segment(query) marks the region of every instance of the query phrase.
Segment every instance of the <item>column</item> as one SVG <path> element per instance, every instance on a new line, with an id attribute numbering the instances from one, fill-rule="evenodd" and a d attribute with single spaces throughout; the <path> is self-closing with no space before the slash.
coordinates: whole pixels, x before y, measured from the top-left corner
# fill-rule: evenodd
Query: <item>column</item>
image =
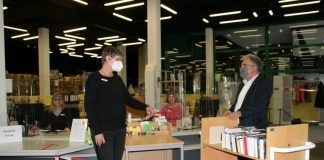
<path id="1" fill-rule="evenodd" d="M 6 92 L 6 83 L 5 64 L 5 54 L 4 35 L 4 23 L 3 8 L 2 10 L 3 4 L 3 0 L 0 0 L 0 7 L 1 5 L 0 14 L 0 88 L 3 88 L 1 89 L 0 90 L 0 126 L 5 126 L 8 124 L 7 119 L 7 108 L 6 97 L 7 99 Z"/>
<path id="2" fill-rule="evenodd" d="M 160 61 L 161 53 L 161 33 L 160 10 L 160 0 L 147 0 L 147 20 L 148 18 L 147 27 L 148 31 L 147 42 L 148 50 L 147 54 L 148 62 L 145 68 L 145 99 L 146 103 L 157 108 L 159 108 L 160 102 L 161 86 L 160 82 L 161 76 L 161 59 Z"/>
<path id="3" fill-rule="evenodd" d="M 119 45 L 119 46 L 116 47 L 123 53 L 122 61 L 123 65 L 123 69 L 118 73 L 121 77 L 123 81 L 127 88 L 127 62 L 126 64 L 127 60 L 127 55 L 126 46 Z"/>
<path id="4" fill-rule="evenodd" d="M 138 55 L 138 72 L 139 70 L 138 75 L 139 73 L 138 78 L 138 82 L 139 84 L 143 82 L 144 82 L 145 78 L 145 67 L 147 63 L 147 54 L 148 56 L 147 49 L 147 43 L 145 43 L 139 48 Z"/>
<path id="5" fill-rule="evenodd" d="M 40 95 L 43 96 L 49 96 L 50 94 L 50 67 L 49 48 L 49 32 L 48 28 L 39 28 L 38 31 L 38 37 L 39 35 L 38 42 L 38 51 L 39 75 Z"/>
<path id="6" fill-rule="evenodd" d="M 206 52 L 206 94 L 213 94 L 214 92 L 214 69 L 213 65 L 214 59 L 214 45 L 213 40 L 214 42 L 213 29 L 211 28 L 206 28 L 205 30 Z"/>

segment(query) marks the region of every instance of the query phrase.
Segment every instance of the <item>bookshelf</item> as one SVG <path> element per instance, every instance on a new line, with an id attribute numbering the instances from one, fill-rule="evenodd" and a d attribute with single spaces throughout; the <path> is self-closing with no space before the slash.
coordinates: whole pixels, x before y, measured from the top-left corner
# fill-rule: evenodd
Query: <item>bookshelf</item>
<path id="1" fill-rule="evenodd" d="M 288 125 L 284 126 L 268 127 L 267 130 L 266 158 L 266 159 L 270 160 L 270 147 L 273 148 L 287 149 L 291 148 L 293 152 L 283 153 L 274 153 L 274 160 L 304 160 L 307 155 L 309 151 L 301 148 L 307 143 L 308 139 L 308 124 L 300 124 L 296 125 Z M 221 144 L 209 144 L 209 139 L 210 137 L 209 132 L 209 128 L 213 126 L 223 126 L 226 128 L 233 128 L 238 125 L 237 121 L 230 120 L 225 117 L 211 117 L 207 118 L 203 118 L 202 121 L 201 144 L 201 160 L 237 160 L 238 156 L 246 157 L 252 160 L 259 160 L 255 157 L 252 157 L 229 150 L 221 147 Z"/>

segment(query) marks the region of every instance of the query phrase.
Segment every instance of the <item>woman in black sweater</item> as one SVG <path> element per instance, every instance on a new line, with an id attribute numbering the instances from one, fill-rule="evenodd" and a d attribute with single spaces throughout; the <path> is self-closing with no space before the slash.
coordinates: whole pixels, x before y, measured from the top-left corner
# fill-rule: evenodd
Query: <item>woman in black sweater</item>
<path id="1" fill-rule="evenodd" d="M 69 110 L 64 109 L 64 104 L 63 95 L 59 93 L 54 93 L 52 96 L 52 100 L 50 108 L 47 111 L 46 110 L 43 118 L 44 122 L 43 127 L 48 128 L 50 128 L 51 131 L 66 131 L 66 132 L 70 131 L 72 120 L 71 113 L 67 111 Z"/>
<path id="2" fill-rule="evenodd" d="M 99 160 L 121 160 L 124 150 L 126 131 L 126 104 L 136 109 L 145 110 L 149 114 L 153 114 L 153 108 L 132 98 L 127 89 L 120 76 L 119 76 L 113 72 L 120 72 L 123 66 L 121 61 L 122 55 L 121 51 L 115 47 L 107 46 L 102 53 L 102 68 L 98 71 L 92 73 L 87 80 L 85 94 L 85 100 L 84 104 L 92 134 L 92 138 L 95 145 L 97 156 Z"/>

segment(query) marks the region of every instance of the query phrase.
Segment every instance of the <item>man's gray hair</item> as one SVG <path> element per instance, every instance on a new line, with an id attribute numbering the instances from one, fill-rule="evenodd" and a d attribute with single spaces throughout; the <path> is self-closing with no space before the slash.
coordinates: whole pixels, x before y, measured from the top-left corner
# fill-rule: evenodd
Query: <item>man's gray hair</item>
<path id="1" fill-rule="evenodd" d="M 261 58 L 256 55 L 252 54 L 246 54 L 248 55 L 244 55 L 241 59 L 241 61 L 246 60 L 244 59 L 249 59 L 258 67 L 258 71 L 261 73 L 263 70 L 263 64 Z"/>

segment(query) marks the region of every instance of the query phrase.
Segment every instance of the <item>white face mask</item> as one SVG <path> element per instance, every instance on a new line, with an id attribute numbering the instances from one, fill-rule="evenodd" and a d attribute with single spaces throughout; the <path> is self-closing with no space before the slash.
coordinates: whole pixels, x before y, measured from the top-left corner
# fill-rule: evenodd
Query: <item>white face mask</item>
<path id="1" fill-rule="evenodd" d="M 114 61 L 112 65 L 112 69 L 113 71 L 120 72 L 122 70 L 123 66 L 122 62 L 119 60 L 118 61 Z"/>

